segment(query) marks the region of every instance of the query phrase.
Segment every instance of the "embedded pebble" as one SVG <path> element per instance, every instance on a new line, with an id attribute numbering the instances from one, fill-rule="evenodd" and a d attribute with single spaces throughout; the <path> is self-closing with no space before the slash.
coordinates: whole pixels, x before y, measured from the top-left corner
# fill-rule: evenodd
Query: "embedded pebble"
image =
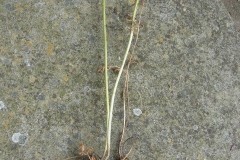
<path id="1" fill-rule="evenodd" d="M 20 145 L 25 145 L 27 141 L 28 137 L 28 134 L 22 134 L 18 132 L 19 133 L 14 133 L 12 136 L 12 140 L 14 143 L 18 143 Z"/>
<path id="2" fill-rule="evenodd" d="M 194 130 L 198 130 L 198 126 L 196 125 L 194 125 L 193 128 Z"/>
<path id="3" fill-rule="evenodd" d="M 133 109 L 133 114 L 137 116 L 140 116 L 142 113 L 141 109 L 137 108 Z"/>
<path id="4" fill-rule="evenodd" d="M 0 110 L 6 108 L 4 103 L 1 101 L 0 102 Z"/>
<path id="5" fill-rule="evenodd" d="M 19 138 L 21 134 L 19 133 L 14 133 L 12 137 L 12 141 L 15 143 L 18 143 L 19 142 Z"/>

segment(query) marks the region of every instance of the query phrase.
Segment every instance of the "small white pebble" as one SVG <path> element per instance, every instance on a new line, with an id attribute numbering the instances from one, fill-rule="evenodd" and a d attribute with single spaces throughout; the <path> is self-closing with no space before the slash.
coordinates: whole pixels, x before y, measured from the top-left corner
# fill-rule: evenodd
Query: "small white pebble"
<path id="1" fill-rule="evenodd" d="M 0 103 L 0 110 L 4 108 L 5 108 L 5 106 L 3 102 L 1 100 Z"/>
<path id="2" fill-rule="evenodd" d="M 28 57 L 27 56 L 24 60 L 24 62 L 28 68 L 29 66 L 30 68 L 31 64 Z"/>
<path id="3" fill-rule="evenodd" d="M 140 116 L 142 113 L 141 109 L 138 108 L 134 108 L 133 110 L 133 114 L 137 116 Z"/>
<path id="4" fill-rule="evenodd" d="M 194 130 L 198 130 L 198 126 L 196 125 L 194 125 L 193 128 Z"/>
<path id="5" fill-rule="evenodd" d="M 14 133 L 12 137 L 12 141 L 15 143 L 18 143 L 19 142 L 19 138 L 21 135 L 21 133 Z"/>
<path id="6" fill-rule="evenodd" d="M 28 134 L 22 134 L 18 132 L 19 133 L 14 133 L 12 136 L 12 140 L 14 143 L 18 143 L 20 145 L 25 145 L 28 139 Z"/>

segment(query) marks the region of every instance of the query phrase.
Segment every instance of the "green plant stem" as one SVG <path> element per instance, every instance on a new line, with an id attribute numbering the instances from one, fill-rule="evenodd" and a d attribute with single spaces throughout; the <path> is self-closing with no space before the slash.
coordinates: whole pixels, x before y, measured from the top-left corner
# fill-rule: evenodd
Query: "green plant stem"
<path id="1" fill-rule="evenodd" d="M 110 107 L 109 103 L 110 105 L 109 98 L 109 89 L 108 85 L 109 87 L 108 80 L 108 50 L 107 35 L 106 18 L 106 0 L 102 0 L 102 4 L 103 20 L 103 24 L 104 40 L 104 63 L 105 79 L 105 97 L 107 113 L 107 130 L 109 127 L 109 113 Z M 107 153 L 107 155 L 109 154 L 108 151 L 109 153 L 108 147 L 109 149 L 108 144 L 109 144 L 108 139 L 108 135 L 106 135 L 105 149 L 104 152 L 103 156 L 104 158 Z"/>
<path id="2" fill-rule="evenodd" d="M 111 128 L 112 124 L 113 110 L 115 98 L 116 92 L 121 75 L 122 75 L 123 69 L 125 65 L 129 52 L 132 43 L 134 31 L 134 26 L 137 10 L 139 2 L 139 0 L 136 0 L 134 9 L 133 13 L 132 22 L 131 31 L 128 44 L 127 47 L 121 67 L 119 72 L 114 86 L 113 93 L 111 99 L 109 114 L 108 120 L 107 137 L 108 140 L 106 141 L 108 142 L 107 147 L 107 151 L 106 160 L 109 159 L 110 152 L 111 140 Z"/>

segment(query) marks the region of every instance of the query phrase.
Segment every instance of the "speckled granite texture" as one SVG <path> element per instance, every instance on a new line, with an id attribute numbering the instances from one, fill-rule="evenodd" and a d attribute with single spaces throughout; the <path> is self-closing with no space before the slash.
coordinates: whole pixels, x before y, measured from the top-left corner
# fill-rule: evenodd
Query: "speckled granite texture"
<path id="1" fill-rule="evenodd" d="M 227 10 L 228 10 L 229 14 L 231 17 L 235 24 L 236 29 L 239 33 L 240 31 L 240 0 L 222 0 L 224 4 L 225 5 Z"/>
<path id="2" fill-rule="evenodd" d="M 240 55 L 240 49 L 239 34 L 235 29 L 227 11 L 221 0 L 149 0 L 145 5 L 143 12 L 141 29 L 135 55 L 139 62 L 130 68 L 129 95 L 130 93 L 129 120 L 126 137 L 139 136 L 138 142 L 130 156 L 130 160 L 237 160 L 240 156 L 240 73 L 239 69 Z M 97 154 L 102 155 L 104 147 L 105 125 L 105 116 L 103 75 L 97 72 L 98 67 L 103 64 L 101 5 L 100 1 L 95 0 L 0 0 L 0 147 L 0 160 L 14 159 L 19 160 L 44 160 L 65 159 L 77 155 L 79 142 L 93 147 Z M 108 29 L 109 33 L 109 64 L 115 66 L 120 64 L 126 46 L 129 30 L 128 14 L 130 14 L 132 1 L 120 0 L 107 0 Z M 118 93 L 116 107 L 114 111 L 113 144 L 113 155 L 117 154 L 117 143 L 122 124 L 122 102 L 120 94 L 122 87 L 121 83 Z M 117 75 L 110 72 L 111 88 Z M 132 113 L 135 108 L 140 109 L 141 113 L 138 117 Z"/>

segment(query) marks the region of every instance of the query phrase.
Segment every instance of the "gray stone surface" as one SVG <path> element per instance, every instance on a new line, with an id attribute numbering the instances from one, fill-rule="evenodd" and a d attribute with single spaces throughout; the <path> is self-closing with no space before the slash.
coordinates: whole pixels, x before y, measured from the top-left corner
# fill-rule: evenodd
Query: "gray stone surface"
<path id="1" fill-rule="evenodd" d="M 134 160 L 182 160 L 186 159 L 197 160 L 237 160 L 240 155 L 240 138 L 239 119 L 240 75 L 239 71 L 240 53 L 239 36 L 235 29 L 226 9 L 220 0 L 152 0 L 145 3 L 141 29 L 135 55 L 138 59 L 138 63 L 130 68 L 130 74 L 129 91 L 130 95 L 129 120 L 127 131 L 127 137 L 135 136 L 139 137 L 138 142 L 129 159 Z M 93 147 L 96 153 L 101 155 L 104 149 L 105 121 L 103 75 L 96 72 L 103 62 L 101 18 L 101 5 L 98 0 L 0 0 L 0 103 L 0 160 L 17 159 L 64 159 L 77 155 L 79 142 Z M 131 9 L 130 2 L 124 1 L 109 0 L 107 7 L 108 20 L 110 65 L 119 65 L 126 47 L 129 30 L 129 23 L 126 18 Z M 120 98 L 121 84 L 114 114 L 112 154 L 116 155 L 117 143 L 122 124 L 122 102 Z M 19 143 L 13 143 L 12 136 L 17 133 L 24 136 L 19 137 Z M 133 108 L 139 108 L 143 113 L 139 116 L 133 115 Z M 111 88 L 117 75 L 110 72 Z"/>
<path id="2" fill-rule="evenodd" d="M 229 14 L 234 22 L 235 24 L 235 26 L 237 31 L 240 32 L 240 1 L 238 0 L 222 0 L 224 4 L 225 5 L 227 10 L 228 10 Z"/>

